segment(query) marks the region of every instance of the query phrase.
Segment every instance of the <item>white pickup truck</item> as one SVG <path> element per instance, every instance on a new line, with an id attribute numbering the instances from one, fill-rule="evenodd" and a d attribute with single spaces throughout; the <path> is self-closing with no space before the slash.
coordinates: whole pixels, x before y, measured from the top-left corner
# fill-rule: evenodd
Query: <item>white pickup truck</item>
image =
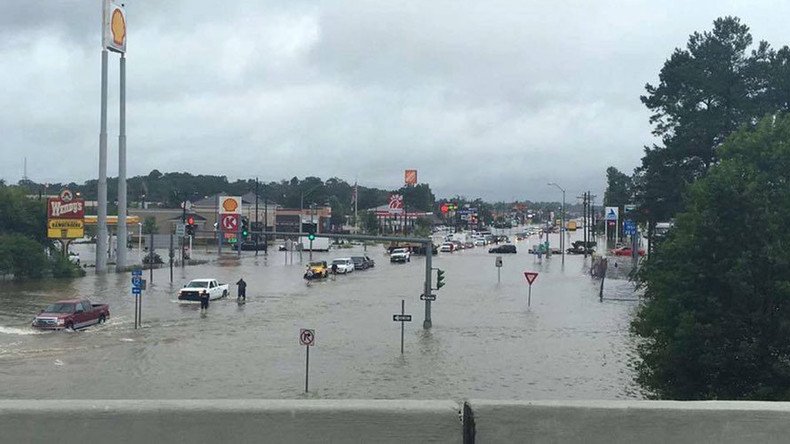
<path id="1" fill-rule="evenodd" d="M 229 284 L 220 284 L 214 279 L 193 279 L 178 292 L 178 301 L 192 301 L 199 302 L 201 294 L 208 293 L 210 301 L 228 296 L 229 290 Z"/>
<path id="2" fill-rule="evenodd" d="M 408 248 L 396 248 L 391 251 L 390 256 L 390 261 L 394 263 L 395 262 L 410 262 L 410 252 Z"/>

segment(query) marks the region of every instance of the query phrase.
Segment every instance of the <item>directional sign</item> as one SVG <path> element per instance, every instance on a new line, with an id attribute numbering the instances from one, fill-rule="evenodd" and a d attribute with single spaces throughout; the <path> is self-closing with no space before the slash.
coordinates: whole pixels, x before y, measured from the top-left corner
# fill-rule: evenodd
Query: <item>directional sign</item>
<path id="1" fill-rule="evenodd" d="M 420 297 L 421 300 L 431 301 L 435 301 L 436 299 L 436 295 L 434 294 L 424 295 L 426 294 L 421 294 Z M 411 320 L 410 318 L 409 320 Z"/>
<path id="2" fill-rule="evenodd" d="M 605 220 L 610 221 L 617 221 L 619 217 L 619 208 L 617 207 L 606 207 L 605 210 Z"/>
<path id="3" fill-rule="evenodd" d="M 132 275 L 135 276 L 141 276 L 142 274 L 142 269 L 140 268 L 136 268 L 132 270 Z"/>
<path id="4" fill-rule="evenodd" d="M 132 294 L 135 295 L 140 295 L 142 291 L 142 289 L 138 287 L 133 287 L 132 290 Z"/>
<path id="5" fill-rule="evenodd" d="M 535 272 L 526 272 L 525 270 L 524 275 L 529 285 L 531 286 L 532 284 L 536 279 L 539 273 Z"/>
<path id="6" fill-rule="evenodd" d="M 234 214 L 224 213 L 220 215 L 220 222 L 222 230 L 225 231 L 236 232 L 239 228 L 239 222 L 240 214 Z"/>
<path id="7" fill-rule="evenodd" d="M 631 220 L 625 220 L 624 223 L 624 233 L 628 235 L 632 235 L 636 234 L 636 225 L 635 221 Z"/>
<path id="8" fill-rule="evenodd" d="M 176 236 L 180 236 L 181 237 L 185 236 L 186 232 L 186 225 L 183 223 L 178 223 L 176 226 Z"/>
<path id="9" fill-rule="evenodd" d="M 312 329 L 300 329 L 299 340 L 301 345 L 309 346 L 313 346 L 315 342 L 315 331 Z"/>
<path id="10" fill-rule="evenodd" d="M 397 314 L 393 315 L 393 321 L 400 322 L 408 322 L 412 321 L 412 315 L 402 315 Z"/>

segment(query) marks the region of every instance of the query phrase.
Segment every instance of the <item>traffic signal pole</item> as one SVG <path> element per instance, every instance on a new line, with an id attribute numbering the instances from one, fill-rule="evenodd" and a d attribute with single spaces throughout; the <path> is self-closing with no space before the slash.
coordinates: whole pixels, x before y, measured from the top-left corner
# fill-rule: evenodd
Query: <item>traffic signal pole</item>
<path id="1" fill-rule="evenodd" d="M 432 286 L 431 282 L 432 276 L 432 240 L 426 244 L 424 244 L 426 249 L 425 252 L 425 272 L 424 291 L 424 295 L 430 295 L 432 291 Z M 431 311 L 431 301 L 426 298 L 425 303 L 425 314 L 423 326 L 424 329 L 428 329 L 432 328 Z"/>

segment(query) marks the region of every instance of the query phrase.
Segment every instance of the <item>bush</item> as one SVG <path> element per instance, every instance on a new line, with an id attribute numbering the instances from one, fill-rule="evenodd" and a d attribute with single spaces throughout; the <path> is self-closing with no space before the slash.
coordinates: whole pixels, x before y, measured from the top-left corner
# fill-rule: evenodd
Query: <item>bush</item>
<path id="1" fill-rule="evenodd" d="M 39 278 L 44 276 L 49 269 L 49 261 L 42 245 L 37 242 L 22 235 L 17 234 L 1 235 L 0 238 L 0 275 L 13 275 L 16 279 L 31 278 Z"/>

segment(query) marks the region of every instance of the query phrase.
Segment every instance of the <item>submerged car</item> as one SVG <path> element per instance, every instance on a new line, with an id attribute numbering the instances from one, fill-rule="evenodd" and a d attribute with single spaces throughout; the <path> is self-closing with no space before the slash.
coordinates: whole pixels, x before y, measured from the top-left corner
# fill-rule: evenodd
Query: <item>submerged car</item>
<path id="1" fill-rule="evenodd" d="M 632 256 L 633 251 L 631 247 L 625 246 L 627 247 L 622 247 L 611 250 L 611 253 L 616 256 Z M 640 248 L 637 252 L 639 256 L 644 256 L 645 254 L 645 250 Z"/>
<path id="2" fill-rule="evenodd" d="M 346 274 L 354 271 L 355 267 L 355 263 L 353 262 L 351 258 L 337 258 L 332 261 L 331 267 L 332 271 L 341 274 Z"/>
<path id="3" fill-rule="evenodd" d="M 517 253 L 517 250 L 515 245 L 511 244 L 504 244 L 493 248 L 489 249 L 489 253 Z"/>
<path id="4" fill-rule="evenodd" d="M 93 304 L 87 299 L 80 300 L 76 299 L 71 300 L 61 300 L 48 306 L 39 313 L 33 320 L 32 325 L 35 328 L 47 330 L 53 330 L 68 329 L 75 330 L 86 327 L 91 325 L 104 323 L 110 316 L 108 304 Z"/>
<path id="5" fill-rule="evenodd" d="M 326 261 L 316 261 L 312 262 L 309 262 L 304 275 L 304 279 L 310 280 L 326 278 L 329 273 Z"/>
<path id="6" fill-rule="evenodd" d="M 371 267 L 372 266 L 367 257 L 365 256 L 352 256 L 351 259 L 353 263 L 356 270 L 365 270 Z"/>

